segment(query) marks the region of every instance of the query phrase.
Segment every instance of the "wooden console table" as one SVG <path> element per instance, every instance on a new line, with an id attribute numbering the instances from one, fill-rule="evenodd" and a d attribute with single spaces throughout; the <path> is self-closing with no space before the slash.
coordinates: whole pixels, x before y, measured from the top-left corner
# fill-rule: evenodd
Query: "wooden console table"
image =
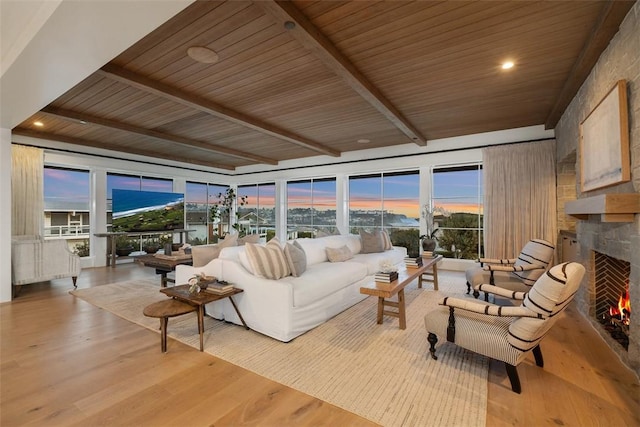
<path id="1" fill-rule="evenodd" d="M 135 261 L 138 262 L 147 267 L 155 268 L 157 274 L 161 274 L 161 287 L 166 289 L 168 281 L 174 283 L 174 280 L 167 277 L 167 273 L 174 271 L 177 265 L 192 265 L 192 259 L 191 255 L 162 258 L 164 257 L 158 257 L 154 255 L 142 255 L 135 257 Z"/>
<path id="2" fill-rule="evenodd" d="M 173 230 L 130 232 L 116 232 L 94 233 L 94 236 L 99 237 L 107 237 L 106 265 L 115 268 L 116 264 L 116 245 L 117 237 L 122 236 L 136 237 L 145 236 L 158 236 L 166 234 L 179 234 L 180 236 L 179 243 L 185 243 L 188 238 L 188 233 L 196 230 L 180 229 Z"/>

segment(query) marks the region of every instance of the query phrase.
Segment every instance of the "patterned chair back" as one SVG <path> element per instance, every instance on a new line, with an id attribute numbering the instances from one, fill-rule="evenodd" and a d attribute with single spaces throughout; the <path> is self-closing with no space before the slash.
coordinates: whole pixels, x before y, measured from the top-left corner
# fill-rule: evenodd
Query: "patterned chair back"
<path id="1" fill-rule="evenodd" d="M 514 265 L 515 267 L 520 266 L 526 266 L 532 264 L 542 264 L 547 268 L 553 259 L 555 247 L 553 244 L 541 239 L 532 239 L 523 248 Z M 532 286 L 544 272 L 543 270 L 537 269 L 536 270 L 524 271 L 518 271 L 511 273 L 520 278 L 526 286 Z"/>
<path id="2" fill-rule="evenodd" d="M 560 264 L 553 267 L 537 280 L 522 302 L 522 306 L 538 315 L 538 318 L 530 317 L 518 318 L 512 322 L 509 328 L 508 342 L 515 348 L 522 351 L 527 351 L 537 346 L 540 341 L 557 320 L 557 315 L 563 311 L 572 300 L 579 287 L 585 272 L 585 268 L 580 263 L 570 262 Z"/>

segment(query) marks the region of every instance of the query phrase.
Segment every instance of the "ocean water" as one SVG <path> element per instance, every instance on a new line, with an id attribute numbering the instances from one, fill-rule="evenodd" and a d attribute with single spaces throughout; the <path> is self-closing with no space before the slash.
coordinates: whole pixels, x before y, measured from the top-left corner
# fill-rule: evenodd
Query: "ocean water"
<path id="1" fill-rule="evenodd" d="M 121 218 L 163 208 L 169 206 L 184 202 L 184 194 L 180 193 L 153 192 L 145 191 L 121 190 L 115 189 L 112 192 L 112 210 L 114 219 Z"/>

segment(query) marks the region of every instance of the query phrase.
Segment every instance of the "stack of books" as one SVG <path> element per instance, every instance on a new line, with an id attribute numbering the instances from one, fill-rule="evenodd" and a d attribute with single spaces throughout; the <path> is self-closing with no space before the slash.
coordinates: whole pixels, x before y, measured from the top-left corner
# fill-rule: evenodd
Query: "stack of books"
<path id="1" fill-rule="evenodd" d="M 399 272 L 396 271 L 392 272 L 377 272 L 374 277 L 375 282 L 383 282 L 388 283 L 393 282 L 393 281 L 398 279 L 398 273 Z"/>
<path id="2" fill-rule="evenodd" d="M 415 257 L 411 257 L 407 256 L 409 257 L 405 257 L 404 262 L 405 260 L 405 265 L 410 268 L 415 268 L 422 267 L 423 265 L 423 259 L 421 256 Z"/>
<path id="3" fill-rule="evenodd" d="M 225 294 L 230 292 L 234 290 L 234 285 L 227 282 L 221 281 L 215 281 L 217 282 L 209 283 L 204 291 L 215 294 Z"/>

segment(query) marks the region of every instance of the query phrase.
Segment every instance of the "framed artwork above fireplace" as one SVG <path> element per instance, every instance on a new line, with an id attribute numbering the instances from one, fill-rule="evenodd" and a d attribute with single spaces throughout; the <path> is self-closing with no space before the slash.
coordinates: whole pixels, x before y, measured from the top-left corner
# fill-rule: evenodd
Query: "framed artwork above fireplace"
<path id="1" fill-rule="evenodd" d="M 585 192 L 629 181 L 630 175 L 629 135 L 628 124 L 627 99 L 627 86 L 625 80 L 620 80 L 615 85 L 589 114 L 580 125 L 581 188 L 581 192 Z"/>

